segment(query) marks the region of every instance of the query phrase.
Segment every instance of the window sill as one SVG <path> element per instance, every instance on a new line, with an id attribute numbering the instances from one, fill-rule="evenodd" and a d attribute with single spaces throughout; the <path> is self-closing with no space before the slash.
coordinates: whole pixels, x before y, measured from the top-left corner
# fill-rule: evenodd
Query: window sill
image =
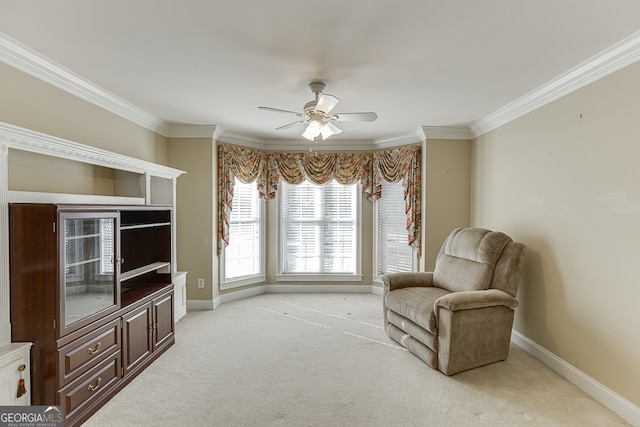
<path id="1" fill-rule="evenodd" d="M 276 277 L 278 281 L 294 281 L 299 282 L 312 281 L 333 282 L 337 282 L 362 281 L 362 274 L 297 274 L 294 273 L 290 274 L 277 274 Z"/>
<path id="2" fill-rule="evenodd" d="M 263 274 L 264 275 L 259 275 L 232 280 L 225 282 L 220 282 L 220 290 L 225 290 L 237 288 L 265 282 L 267 276 Z"/>

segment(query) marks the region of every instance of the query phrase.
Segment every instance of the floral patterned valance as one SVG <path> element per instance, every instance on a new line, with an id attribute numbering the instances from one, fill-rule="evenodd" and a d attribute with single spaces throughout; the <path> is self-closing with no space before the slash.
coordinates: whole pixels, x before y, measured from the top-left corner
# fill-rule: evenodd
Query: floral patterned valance
<path id="1" fill-rule="evenodd" d="M 380 198 L 382 194 L 382 180 L 392 183 L 402 181 L 404 191 L 405 207 L 407 219 L 408 243 L 417 253 L 418 257 L 421 257 L 421 191 L 422 184 L 420 146 L 407 146 L 398 148 L 374 152 L 373 157 L 374 183 L 372 194 L 372 200 Z"/>
<path id="2" fill-rule="evenodd" d="M 421 200 L 420 146 L 410 146 L 374 152 L 342 152 L 336 153 L 322 152 L 300 153 L 270 152 L 225 144 L 220 144 L 218 150 L 218 256 L 229 242 L 229 220 L 233 202 L 234 177 L 245 183 L 257 181 L 257 187 L 260 197 L 270 200 L 276 196 L 280 179 L 293 185 L 308 180 L 318 185 L 334 180 L 346 186 L 360 181 L 364 195 L 370 200 L 376 200 L 381 197 L 383 180 L 393 183 L 402 180 L 405 195 L 407 218 L 408 242 L 421 257 Z"/>
<path id="3" fill-rule="evenodd" d="M 360 181 L 364 193 L 368 198 L 372 193 L 372 153 L 325 153 L 314 152 L 310 153 L 268 153 L 268 166 L 267 199 L 272 199 L 277 192 L 279 179 L 291 184 L 299 184 L 306 180 L 321 185 L 333 180 L 345 185 L 350 185 Z"/>

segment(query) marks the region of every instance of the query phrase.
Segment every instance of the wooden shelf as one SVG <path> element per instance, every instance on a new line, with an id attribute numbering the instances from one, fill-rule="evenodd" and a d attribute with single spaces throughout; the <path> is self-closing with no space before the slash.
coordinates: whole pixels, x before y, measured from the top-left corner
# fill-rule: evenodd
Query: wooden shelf
<path id="1" fill-rule="evenodd" d="M 172 286 L 170 282 L 167 283 L 138 284 L 134 287 L 123 289 L 123 292 L 121 294 L 121 306 L 126 307 L 143 299 L 161 290 L 168 289 Z"/>
<path id="2" fill-rule="evenodd" d="M 125 281 L 144 274 L 169 266 L 171 264 L 168 262 L 156 262 L 151 264 L 140 267 L 120 274 L 120 280 Z"/>

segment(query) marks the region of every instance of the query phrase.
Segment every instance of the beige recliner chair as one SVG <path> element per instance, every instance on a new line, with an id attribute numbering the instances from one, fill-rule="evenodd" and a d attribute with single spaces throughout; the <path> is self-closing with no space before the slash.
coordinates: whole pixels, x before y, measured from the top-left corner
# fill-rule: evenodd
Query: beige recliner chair
<path id="1" fill-rule="evenodd" d="M 478 228 L 459 228 L 452 231 L 444 243 L 437 257 L 434 272 L 391 273 L 383 277 L 383 299 L 384 325 L 388 335 L 433 368 L 438 369 L 447 375 L 506 359 L 508 355 L 515 308 L 519 305 L 516 296 L 524 259 L 525 245 L 514 242 L 504 233 Z"/>

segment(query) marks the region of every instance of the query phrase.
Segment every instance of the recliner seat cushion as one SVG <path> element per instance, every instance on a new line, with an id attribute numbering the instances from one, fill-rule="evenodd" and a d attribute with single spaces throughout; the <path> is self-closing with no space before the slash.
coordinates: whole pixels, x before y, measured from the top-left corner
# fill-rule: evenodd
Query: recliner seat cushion
<path id="1" fill-rule="evenodd" d="M 385 300 L 385 304 L 388 309 L 408 319 L 427 330 L 432 334 L 437 334 L 437 323 L 434 311 L 434 302 L 440 297 L 449 293 L 447 290 L 434 287 L 409 287 L 392 291 L 387 294 Z"/>

